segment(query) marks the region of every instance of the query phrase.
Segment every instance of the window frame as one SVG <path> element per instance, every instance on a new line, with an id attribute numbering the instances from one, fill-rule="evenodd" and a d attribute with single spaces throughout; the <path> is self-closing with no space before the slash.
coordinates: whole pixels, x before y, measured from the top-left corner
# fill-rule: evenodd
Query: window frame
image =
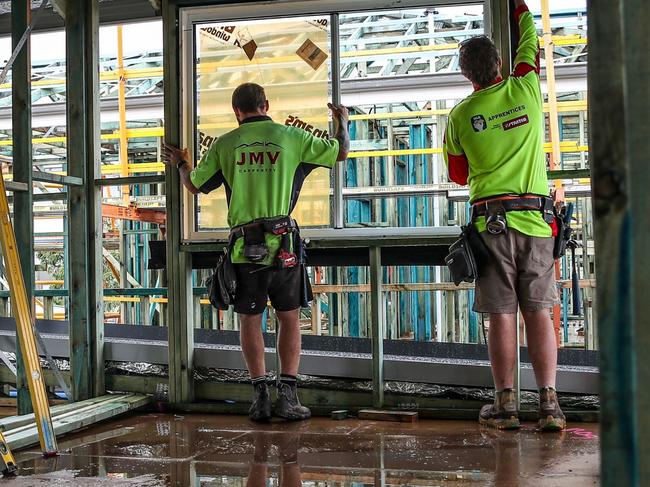
<path id="1" fill-rule="evenodd" d="M 180 28 L 179 47 L 181 75 L 181 121 L 180 125 L 182 147 L 188 147 L 192 158 L 194 154 L 196 129 L 196 82 L 195 61 L 196 57 L 195 27 L 202 23 L 283 18 L 325 15 L 330 15 L 331 42 L 330 47 L 332 71 L 331 85 L 333 102 L 340 102 L 341 85 L 340 74 L 340 40 L 338 35 L 339 15 L 354 12 L 388 10 L 397 8 L 393 0 L 358 0 L 351 2 L 340 0 L 321 0 L 317 2 L 306 0 L 283 0 L 276 2 L 260 2 L 229 5 L 189 7 L 180 9 Z M 183 189 L 181 222 L 183 243 L 214 241 L 223 241 L 227 239 L 227 231 L 201 231 L 196 229 L 196 197 Z M 344 201 L 343 196 L 344 174 L 344 164 L 338 163 L 333 171 L 332 203 L 332 215 L 329 228 L 324 230 L 332 231 L 344 227 Z M 460 5 L 483 5 L 484 23 L 487 32 L 489 25 L 489 2 L 478 0 L 403 0 L 398 7 L 402 9 L 429 7 L 434 5 L 438 7 Z M 402 234 L 408 235 L 413 233 L 413 229 L 405 227 Z M 308 238 L 312 231 L 305 229 L 301 233 Z M 256 12 L 254 16 L 249 15 L 252 10 Z M 324 229 L 319 229 L 317 233 L 322 233 Z"/>

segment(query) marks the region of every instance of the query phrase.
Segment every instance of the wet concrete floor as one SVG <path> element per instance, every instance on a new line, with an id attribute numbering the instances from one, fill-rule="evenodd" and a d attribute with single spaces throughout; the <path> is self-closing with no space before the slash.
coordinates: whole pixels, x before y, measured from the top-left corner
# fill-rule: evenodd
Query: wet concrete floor
<path id="1" fill-rule="evenodd" d="M 598 485 L 599 454 L 598 426 L 593 424 L 573 424 L 562 434 L 543 434 L 536 431 L 533 424 L 527 424 L 518 432 L 499 432 L 481 429 L 474 422 L 421 420 L 415 424 L 317 418 L 301 423 L 276 422 L 256 426 L 243 416 L 157 414 L 151 413 L 124 417 L 60 439 L 60 454 L 57 458 L 43 459 L 37 447 L 17 454 L 19 477 L 13 480 L 0 480 L 0 486 L 120 486 L 143 487 L 174 486 L 316 486 L 320 487 L 403 486 L 566 486 L 577 487 Z"/>

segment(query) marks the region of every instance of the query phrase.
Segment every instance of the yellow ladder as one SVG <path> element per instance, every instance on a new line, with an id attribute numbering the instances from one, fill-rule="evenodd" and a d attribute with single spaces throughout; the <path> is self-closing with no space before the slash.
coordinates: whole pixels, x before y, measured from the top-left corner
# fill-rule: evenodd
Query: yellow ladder
<path id="1" fill-rule="evenodd" d="M 14 457 L 3 435 L 0 431 L 0 473 L 6 476 L 14 475 L 17 469 Z"/>
<path id="2" fill-rule="evenodd" d="M 12 303 L 12 311 L 15 318 L 17 334 L 24 363 L 31 400 L 34 411 L 42 451 L 46 456 L 57 455 L 57 445 L 51 418 L 44 379 L 37 350 L 34 327 L 30 304 L 27 297 L 14 231 L 10 217 L 9 207 L 5 189 L 4 178 L 0 170 L 0 243 L 2 250 Z"/>

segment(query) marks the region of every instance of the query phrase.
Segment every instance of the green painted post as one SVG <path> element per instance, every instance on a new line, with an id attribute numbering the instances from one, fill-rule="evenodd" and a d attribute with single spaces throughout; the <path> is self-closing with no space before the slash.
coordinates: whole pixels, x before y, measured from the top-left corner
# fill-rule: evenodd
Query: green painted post
<path id="1" fill-rule="evenodd" d="M 601 486 L 639 486 L 637 410 L 635 373 L 637 345 L 635 341 L 633 321 L 633 277 L 635 268 L 647 273 L 647 268 L 641 268 L 642 262 L 633 262 L 633 251 L 631 239 L 648 230 L 643 223 L 648 215 L 637 215 L 636 223 L 631 215 L 630 172 L 626 147 L 627 135 L 625 110 L 630 108 L 625 98 L 624 59 L 634 51 L 643 49 L 639 34 L 638 45 L 628 45 L 624 56 L 622 21 L 623 0 L 590 0 L 588 20 L 589 40 L 589 59 L 588 82 L 589 89 L 590 153 L 595 230 L 598 327 L 600 355 Z M 647 183 L 641 174 L 634 176 L 638 183 Z M 648 197 L 633 195 L 641 201 Z M 645 106 L 642 100 L 634 100 L 641 105 Z M 634 15 L 641 15 L 642 8 Z M 639 226 L 633 230 L 633 222 Z"/>
<path id="2" fill-rule="evenodd" d="M 169 400 L 173 403 L 188 403 L 193 401 L 194 394 L 193 381 L 193 329 L 191 275 L 191 255 L 180 250 L 182 235 L 181 215 L 182 207 L 182 191 L 178 171 L 169 169 L 166 173 L 165 189 L 166 195 L 167 223 L 166 240 L 168 303 L 167 309 L 169 368 Z M 179 26 L 178 9 L 171 1 L 165 0 L 162 7 L 163 21 L 164 85 L 165 140 L 172 145 L 180 146 L 180 79 Z"/>
<path id="3" fill-rule="evenodd" d="M 34 241 L 32 189 L 31 90 L 31 72 L 30 39 L 28 38 L 13 64 L 12 71 L 12 128 L 13 150 L 13 172 L 15 181 L 27 183 L 29 191 L 15 192 L 13 201 L 14 209 L 14 228 L 28 300 L 31 304 L 32 315 L 35 310 L 33 304 L 34 276 Z M 11 8 L 12 34 L 12 48 L 15 48 L 29 24 L 31 16 L 30 0 L 12 0 Z M 26 382 L 24 364 L 18 342 L 16 346 L 17 370 L 17 406 L 18 414 L 27 414 L 33 411 Z"/>
<path id="4" fill-rule="evenodd" d="M 371 289 L 370 293 L 371 305 L 371 323 L 372 359 L 373 381 L 373 403 L 374 407 L 381 408 L 384 404 L 384 382 L 383 343 L 385 331 L 385 320 L 382 296 L 382 277 L 381 254 L 381 247 L 375 246 L 371 246 L 369 251 L 370 253 L 370 271 L 369 276 Z"/>
<path id="5" fill-rule="evenodd" d="M 639 460 L 638 471 L 640 485 L 650 485 L 650 433 L 650 392 L 647 387 L 650 382 L 650 371 L 643 358 L 650 348 L 650 306 L 646 293 L 650 285 L 650 256 L 647 251 L 650 246 L 650 229 L 648 225 L 648 215 L 650 211 L 650 196 L 647 185 L 650 180 L 650 168 L 647 161 L 650 150 L 650 100 L 648 96 L 648 78 L 650 74 L 650 59 L 647 54 L 650 49 L 650 40 L 647 29 L 650 19 L 650 12 L 646 0 L 626 0 L 623 4 L 623 30 L 625 70 L 624 74 L 627 153 L 629 164 L 628 180 L 630 184 L 630 230 L 633 235 L 631 256 L 629 263 L 632 273 L 631 289 L 633 297 L 633 321 L 625 323 L 634 325 L 633 345 L 636 355 L 636 369 L 635 406 L 638 445 L 636 455 Z"/>
<path id="6" fill-rule="evenodd" d="M 82 178 L 85 185 L 68 187 L 68 224 L 81 237 L 69 239 L 69 300 L 72 389 L 73 399 L 77 401 L 104 394 L 102 274 L 102 255 L 101 196 L 99 187 L 94 184 L 95 178 L 100 176 L 99 82 L 98 44 L 99 22 L 98 0 L 67 0 L 65 4 L 66 44 L 67 124 L 67 149 L 68 175 Z"/>

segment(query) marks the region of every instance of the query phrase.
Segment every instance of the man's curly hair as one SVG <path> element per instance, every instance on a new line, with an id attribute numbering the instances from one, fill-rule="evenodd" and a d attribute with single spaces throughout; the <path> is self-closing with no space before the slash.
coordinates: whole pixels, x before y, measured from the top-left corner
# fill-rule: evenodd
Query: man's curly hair
<path id="1" fill-rule="evenodd" d="M 461 43 L 459 52 L 460 56 L 460 64 L 461 72 L 472 82 L 482 88 L 489 86 L 499 73 L 499 69 L 500 55 L 495 45 L 491 39 L 483 35 L 468 38 Z"/>

